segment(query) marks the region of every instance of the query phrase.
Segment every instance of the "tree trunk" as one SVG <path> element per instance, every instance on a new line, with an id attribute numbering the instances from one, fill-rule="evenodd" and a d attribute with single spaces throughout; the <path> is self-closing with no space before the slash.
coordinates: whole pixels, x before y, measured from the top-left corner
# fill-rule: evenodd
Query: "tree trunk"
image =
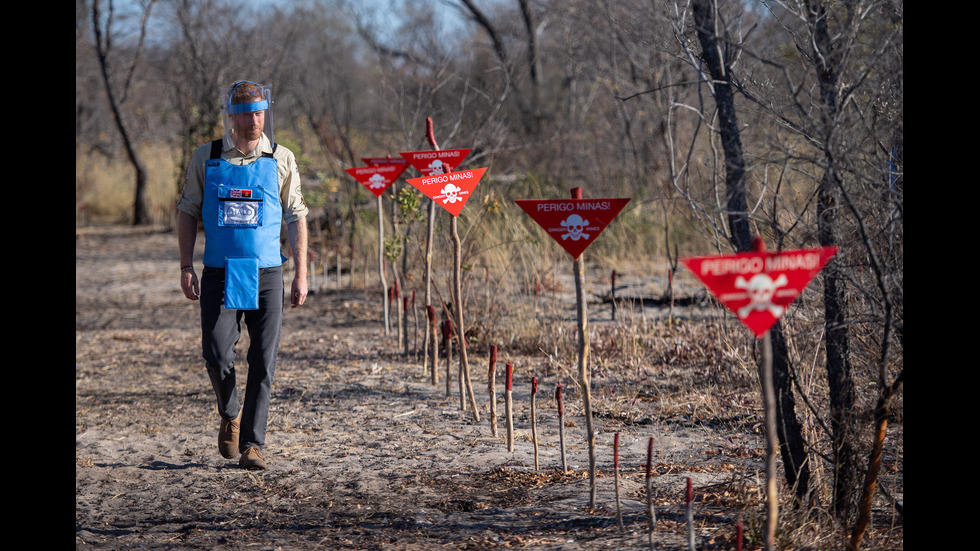
<path id="1" fill-rule="evenodd" d="M 693 6 L 698 37 L 702 47 L 702 60 L 707 65 L 712 81 L 712 92 L 718 112 L 720 131 L 725 158 L 726 178 L 726 206 L 731 238 L 735 248 L 740 251 L 748 251 L 751 244 L 751 232 L 749 227 L 747 203 L 745 195 L 745 166 L 732 87 L 730 83 L 730 72 L 722 45 L 729 42 L 719 35 L 718 23 L 715 12 L 717 8 L 714 0 L 696 0 Z"/>
<path id="2" fill-rule="evenodd" d="M 752 239 L 749 224 L 745 184 L 745 165 L 730 73 L 722 44 L 728 44 L 728 40 L 721 36 L 715 12 L 717 8 L 714 0 L 695 0 L 694 5 L 695 23 L 704 61 L 712 80 L 712 91 L 719 114 L 722 143 L 725 155 L 727 208 L 732 245 L 738 252 L 752 250 Z M 789 373 L 790 364 L 786 345 L 779 322 L 770 330 L 772 341 L 772 372 L 776 396 L 777 434 L 787 482 L 796 489 L 797 498 L 802 498 L 809 493 L 809 471 L 801 424 L 797 418 Z"/>
<path id="3" fill-rule="evenodd" d="M 796 414 L 787 345 L 783 333 L 781 323 L 777 322 L 770 330 L 772 345 L 772 361 L 773 383 L 776 395 L 777 434 L 780 442 L 780 448 L 787 484 L 795 490 L 797 506 L 807 504 L 810 491 L 810 468 L 802 426 Z"/>
<path id="4" fill-rule="evenodd" d="M 837 517 L 846 522 L 851 512 L 859 484 L 858 463 L 855 446 L 854 420 L 855 388 L 850 361 L 846 311 L 847 299 L 844 279 L 841 267 L 842 255 L 838 253 L 823 269 L 824 293 L 824 316 L 827 371 L 831 413 L 830 419 L 834 473 L 834 491 L 832 509 Z M 840 243 L 838 218 L 842 185 L 838 152 L 843 146 L 838 135 L 835 131 L 839 115 L 840 59 L 827 25 L 825 8 L 821 1 L 811 0 L 808 7 L 812 28 L 816 68 L 819 85 L 824 161 L 824 172 L 819 185 L 817 204 L 818 241 L 821 246 L 835 246 Z"/>

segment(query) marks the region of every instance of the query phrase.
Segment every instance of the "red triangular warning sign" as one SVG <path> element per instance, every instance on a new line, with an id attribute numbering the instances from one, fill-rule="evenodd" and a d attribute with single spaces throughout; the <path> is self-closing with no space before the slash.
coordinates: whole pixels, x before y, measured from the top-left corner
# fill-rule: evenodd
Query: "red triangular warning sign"
<path id="1" fill-rule="evenodd" d="M 435 150 L 411 152 L 403 152 L 399 154 L 404 158 L 424 176 L 455 171 L 472 149 L 448 149 L 446 150 Z"/>
<path id="2" fill-rule="evenodd" d="M 401 157 L 391 157 L 390 155 L 385 157 L 369 157 L 360 159 L 369 166 L 380 166 L 393 165 L 401 168 L 392 179 L 392 181 L 396 180 L 408 166 L 407 160 Z"/>
<path id="3" fill-rule="evenodd" d="M 574 258 L 578 258 L 581 254 L 600 234 L 630 200 L 620 198 L 606 199 L 520 200 L 514 201 Z"/>
<path id="4" fill-rule="evenodd" d="M 762 337 L 775 323 L 821 269 L 837 252 L 836 246 L 816 249 L 795 250 L 776 252 L 749 252 L 727 255 L 681 258 L 681 262 L 731 311 L 758 337 Z"/>
<path id="5" fill-rule="evenodd" d="M 418 178 L 405 179 L 405 180 L 454 216 L 458 216 L 460 212 L 487 169 L 481 168 L 443 174 L 435 174 Z"/>
<path id="6" fill-rule="evenodd" d="M 383 193 L 398 177 L 405 170 L 405 166 L 400 166 L 396 164 L 389 164 L 385 165 L 349 168 L 344 170 L 366 187 L 370 191 L 380 197 Z"/>

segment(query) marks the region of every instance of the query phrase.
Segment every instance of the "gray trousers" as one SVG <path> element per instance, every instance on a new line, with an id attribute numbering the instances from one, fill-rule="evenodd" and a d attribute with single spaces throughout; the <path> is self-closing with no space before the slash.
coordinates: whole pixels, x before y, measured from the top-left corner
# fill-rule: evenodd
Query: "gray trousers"
<path id="1" fill-rule="evenodd" d="M 284 290 L 281 267 L 264 268 L 260 270 L 259 293 L 259 308 L 255 310 L 230 310 L 223 307 L 224 283 L 224 270 L 205 267 L 201 282 L 201 311 L 203 356 L 212 386 L 216 395 L 219 415 L 228 420 L 236 418 L 240 409 L 242 413 L 239 447 L 241 452 L 253 445 L 261 449 L 264 444 L 269 411 L 269 404 L 280 339 L 284 297 Z M 248 369 L 244 398 L 240 405 L 236 381 L 235 348 L 241 335 L 241 323 L 244 319 L 250 342 L 246 357 Z"/>

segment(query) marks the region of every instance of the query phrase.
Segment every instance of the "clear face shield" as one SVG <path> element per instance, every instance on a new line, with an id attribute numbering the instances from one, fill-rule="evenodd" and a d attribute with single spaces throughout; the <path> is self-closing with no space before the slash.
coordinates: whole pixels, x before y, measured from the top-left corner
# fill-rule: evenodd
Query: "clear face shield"
<path id="1" fill-rule="evenodd" d="M 254 139 L 253 133 L 264 133 L 268 138 L 270 143 L 274 143 L 271 85 L 262 85 L 249 81 L 242 80 L 223 90 L 221 98 L 222 110 L 226 113 L 222 118 L 225 130 L 225 136 L 234 141 L 235 133 L 243 133 L 250 139 Z"/>

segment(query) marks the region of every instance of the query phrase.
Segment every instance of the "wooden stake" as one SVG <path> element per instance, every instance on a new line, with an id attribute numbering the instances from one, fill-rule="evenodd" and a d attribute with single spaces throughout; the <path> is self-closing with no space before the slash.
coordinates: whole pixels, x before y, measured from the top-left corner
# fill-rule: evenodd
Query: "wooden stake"
<path id="1" fill-rule="evenodd" d="M 686 516 L 688 532 L 688 545 L 690 551 L 696 551 L 694 529 L 693 506 L 693 486 L 691 477 L 687 477 L 686 482 L 686 492 L 685 496 L 686 500 Z"/>
<path id="2" fill-rule="evenodd" d="M 514 452 L 514 429 L 513 422 L 512 399 L 512 389 L 513 367 L 509 361 L 506 365 L 505 402 L 505 408 L 507 432 L 507 444 L 509 452 Z"/>
<path id="3" fill-rule="evenodd" d="M 588 364 L 589 356 L 588 320 L 584 290 L 584 259 L 581 254 L 575 261 L 574 268 L 578 321 L 578 345 L 579 361 L 578 370 L 583 396 L 589 457 L 590 501 L 590 507 L 595 508 L 597 499 L 595 433 L 593 424 L 591 400 L 590 379 Z M 582 199 L 582 193 L 581 188 L 572 188 L 572 199 Z"/>
<path id="4" fill-rule="evenodd" d="M 649 535 L 649 542 L 651 551 L 655 548 L 654 540 L 656 517 L 653 503 L 652 488 L 652 458 L 654 442 L 654 438 L 650 437 L 648 444 L 648 449 L 646 467 L 646 488 L 647 504 L 649 515 L 650 526 Z"/>
<path id="5" fill-rule="evenodd" d="M 413 288 L 412 295 L 413 330 L 413 361 L 417 363 L 418 349 L 418 331 L 419 327 L 418 320 L 418 314 L 416 302 L 416 290 Z"/>
<path id="6" fill-rule="evenodd" d="M 615 494 L 617 517 L 618 524 L 621 531 L 625 531 L 622 516 L 620 494 L 619 467 L 619 441 L 620 433 L 616 432 L 614 436 L 614 472 Z"/>
<path id="7" fill-rule="evenodd" d="M 432 307 L 431 294 L 431 273 L 433 250 L 434 225 L 437 212 L 435 201 L 430 199 L 429 204 L 425 260 L 425 303 L 427 307 Z M 428 360 L 430 346 L 433 351 L 431 360 L 434 378 L 436 377 L 435 373 L 438 362 L 437 345 L 434 341 L 429 347 L 424 344 L 423 371 Z M 431 117 L 427 118 L 426 137 L 432 147 L 438 152 L 439 148 L 434 135 L 433 124 Z M 430 328 L 426 333 L 426 342 L 431 337 L 435 342 L 437 333 L 435 318 L 429 317 Z"/>
<path id="8" fill-rule="evenodd" d="M 453 216 L 451 220 L 451 234 L 454 245 L 454 269 L 453 280 L 455 292 L 454 308 L 457 328 L 456 332 L 459 352 L 460 390 L 462 404 L 461 409 L 466 410 L 464 390 L 468 394 L 473 411 L 474 419 L 478 424 L 480 417 L 470 377 L 467 354 L 463 316 L 461 280 L 462 276 L 461 258 L 462 254 L 460 238 L 458 232 L 458 224 L 457 217 Z"/>
<path id="9" fill-rule="evenodd" d="M 557 405 L 560 445 L 560 451 L 562 474 L 567 474 L 567 468 L 565 448 L 564 429 L 564 409 L 561 384 L 557 384 L 555 393 Z"/>
<path id="10" fill-rule="evenodd" d="M 767 520 L 765 542 L 766 551 L 773 551 L 775 547 L 775 536 L 778 520 L 778 494 L 776 474 L 776 452 L 778 445 L 776 430 L 775 409 L 775 394 L 772 376 L 772 353 L 770 332 L 764 334 L 762 341 L 762 359 L 760 367 L 760 376 L 762 380 L 766 434 L 766 446 Z"/>
<path id="11" fill-rule="evenodd" d="M 384 313 L 384 318 L 385 336 L 390 335 L 389 306 L 389 302 L 387 299 L 388 291 L 385 273 L 384 228 L 382 197 L 378 195 L 377 200 L 378 228 L 378 244 L 379 250 L 378 254 L 379 258 L 378 269 L 381 288 Z"/>
<path id="12" fill-rule="evenodd" d="M 616 278 L 617 274 L 615 270 L 612 270 L 611 275 L 611 317 L 612 321 L 616 320 L 617 309 L 616 294 Z"/>
<path id="13" fill-rule="evenodd" d="M 498 434 L 497 427 L 496 391 L 495 388 L 495 374 L 497 355 L 497 345 L 491 345 L 490 350 L 489 366 L 488 371 L 488 390 L 490 402 L 489 404 L 491 431 L 492 436 L 496 438 Z"/>
<path id="14" fill-rule="evenodd" d="M 403 311 L 400 307 L 402 303 L 400 289 L 400 282 L 398 277 L 396 260 L 392 259 L 394 279 L 393 289 L 394 307 L 393 314 L 397 323 L 397 330 L 396 349 L 401 348 L 405 332 L 402 315 Z"/>
<path id="15" fill-rule="evenodd" d="M 408 357 L 409 353 L 409 341 L 408 337 L 409 325 L 408 321 L 409 305 L 409 300 L 407 295 L 404 295 L 402 301 L 402 327 L 404 328 L 402 333 L 403 345 L 403 356 Z"/>
<path id="16" fill-rule="evenodd" d="M 446 395 L 447 397 L 451 396 L 451 374 L 452 352 L 452 335 L 453 331 L 451 319 L 448 318 L 443 321 L 443 334 L 446 359 Z"/>
<path id="17" fill-rule="evenodd" d="M 538 382 L 537 377 L 532 377 L 531 408 L 532 440 L 534 455 L 534 463 L 535 471 L 539 470 L 539 458 L 537 437 L 536 424 L 536 398 Z"/>
<path id="18" fill-rule="evenodd" d="M 428 355 L 428 349 L 431 348 L 431 382 L 433 386 L 438 386 L 438 372 L 437 365 L 438 351 L 437 324 L 435 308 L 433 305 L 427 305 L 427 314 L 428 322 L 427 326 L 426 339 L 429 345 L 427 348 L 427 357 Z M 425 371 L 425 365 L 423 365 L 423 376 Z"/>

